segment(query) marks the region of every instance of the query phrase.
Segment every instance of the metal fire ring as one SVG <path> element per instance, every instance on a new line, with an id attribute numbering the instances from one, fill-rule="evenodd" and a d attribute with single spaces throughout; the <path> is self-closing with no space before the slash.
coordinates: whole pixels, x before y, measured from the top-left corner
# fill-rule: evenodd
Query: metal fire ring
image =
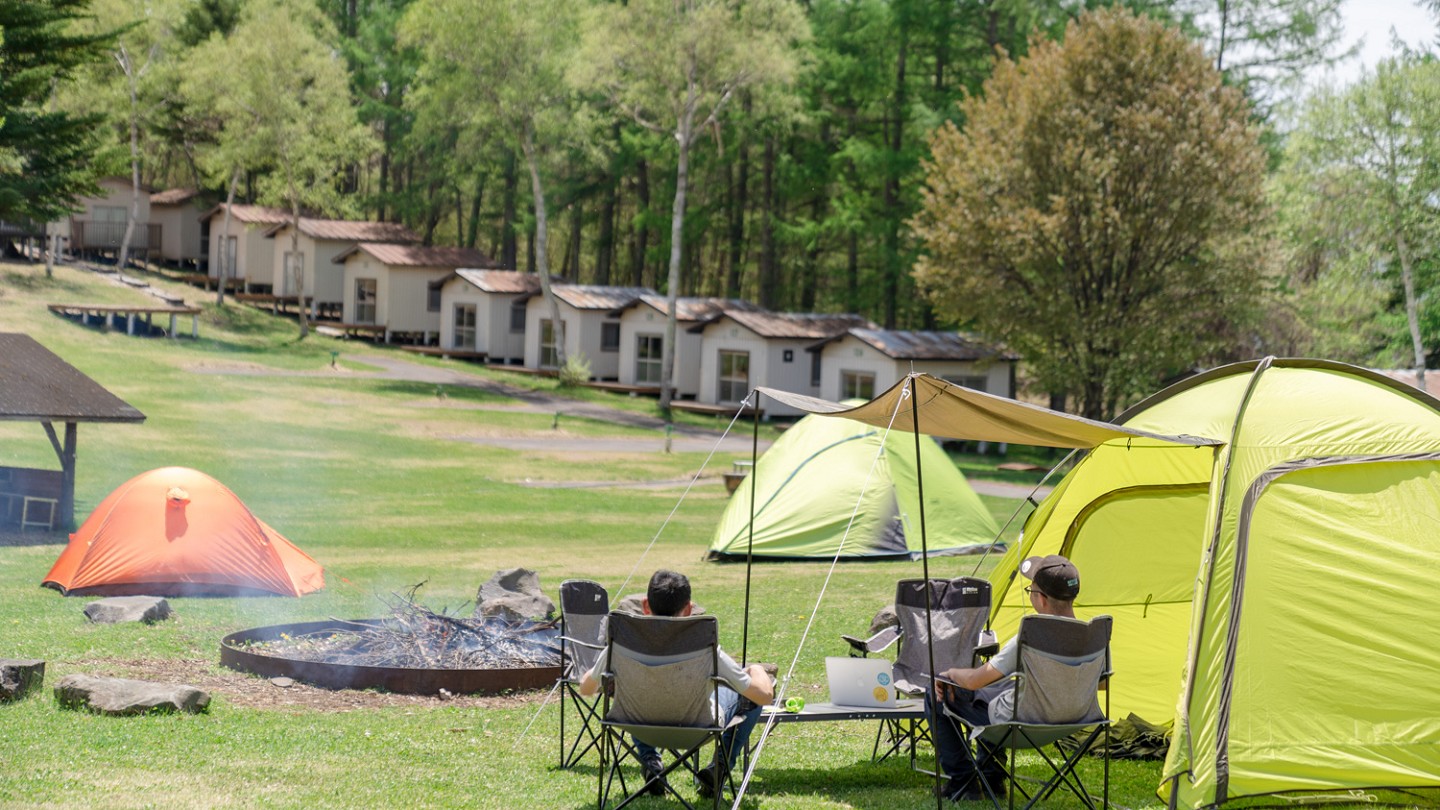
<path id="1" fill-rule="evenodd" d="M 248 643 L 276 641 L 284 634 L 293 637 L 309 634 L 350 629 L 357 624 L 379 626 L 384 622 L 374 619 L 362 619 L 349 622 L 331 620 L 254 628 L 229 634 L 221 640 L 220 664 L 229 668 L 269 677 L 288 677 L 320 687 L 332 689 L 380 689 L 401 694 L 435 695 L 442 689 L 454 694 L 494 694 L 508 691 L 550 688 L 559 677 L 562 669 L 558 666 L 544 666 L 495 669 L 429 669 L 349 665 L 294 659 L 263 653 L 247 647 Z"/>

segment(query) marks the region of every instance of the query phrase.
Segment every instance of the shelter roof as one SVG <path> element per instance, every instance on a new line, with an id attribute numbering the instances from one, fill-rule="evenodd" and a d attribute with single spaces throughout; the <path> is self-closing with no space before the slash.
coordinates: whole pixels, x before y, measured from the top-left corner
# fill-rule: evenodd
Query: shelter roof
<path id="1" fill-rule="evenodd" d="M 729 311 L 753 311 L 761 309 L 757 305 L 742 299 L 730 299 L 714 297 L 676 297 L 676 317 L 678 322 L 693 323 L 711 320 Z M 656 294 L 647 294 L 629 302 L 621 310 L 642 305 L 647 306 L 663 314 L 668 313 L 668 301 L 665 296 Z"/>
<path id="2" fill-rule="evenodd" d="M 0 333 L 0 420 L 17 421 L 108 422 L 144 422 L 145 415 L 107 390 L 98 383 L 27 335 L 16 333 Z"/>
<path id="3" fill-rule="evenodd" d="M 262 206 L 239 204 L 231 204 L 229 208 L 232 217 L 246 224 L 262 224 L 271 225 L 288 221 L 290 214 L 281 209 Z M 219 203 L 201 216 L 202 221 L 224 213 L 227 204 Z"/>
<path id="4" fill-rule="evenodd" d="M 1155 442 L 1166 444 L 1206 446 L 1222 443 L 1211 438 L 1158 434 L 1085 418 L 959 386 L 926 374 L 910 374 L 869 402 L 855 407 L 763 387 L 755 389 L 774 399 L 807 412 L 844 417 L 878 427 L 909 432 L 916 430 L 927 435 L 964 440 L 979 440 L 1049 447 L 1088 449 L 1110 441 Z M 913 403 L 909 398 L 912 380 L 915 391 Z"/>
<path id="5" fill-rule="evenodd" d="M 314 239 L 377 243 L 419 243 L 420 237 L 407 227 L 398 223 L 306 218 L 301 216 L 299 223 L 301 233 Z M 264 235 L 273 238 L 291 224 L 288 220 L 277 224 L 267 230 Z"/>
<path id="6" fill-rule="evenodd" d="M 200 195 L 200 190 L 193 188 L 174 188 L 150 194 L 150 205 L 178 205 L 189 201 Z"/>
<path id="7" fill-rule="evenodd" d="M 483 292 L 499 294 L 526 294 L 538 291 L 540 287 L 538 274 L 526 273 L 511 270 L 462 268 L 431 284 L 431 286 L 441 286 L 458 277 Z"/>
<path id="8" fill-rule="evenodd" d="M 373 242 L 361 242 L 337 255 L 333 261 L 337 264 L 342 264 L 351 256 L 362 252 L 387 265 L 395 267 L 476 268 L 494 267 L 498 262 L 472 248 L 410 245 Z"/>
<path id="9" fill-rule="evenodd" d="M 841 334 L 852 328 L 874 329 L 877 325 L 861 316 L 852 314 L 788 313 L 777 313 L 757 308 L 753 310 L 727 310 L 689 328 L 693 332 L 700 332 L 713 323 L 724 317 L 729 317 L 761 337 L 768 338 L 821 340 Z"/>
<path id="10" fill-rule="evenodd" d="M 621 309 L 646 295 L 654 295 L 654 291 L 648 288 L 615 286 L 558 284 L 552 286 L 552 291 L 558 299 L 577 310 L 600 310 L 613 311 Z M 534 294 L 539 294 L 538 289 Z"/>
<path id="11" fill-rule="evenodd" d="M 810 346 L 808 351 L 818 351 L 825 346 L 846 336 L 852 336 L 888 357 L 898 360 L 1019 360 L 1017 355 L 1003 348 L 987 344 L 976 337 L 955 332 L 890 330 L 853 328 Z"/>

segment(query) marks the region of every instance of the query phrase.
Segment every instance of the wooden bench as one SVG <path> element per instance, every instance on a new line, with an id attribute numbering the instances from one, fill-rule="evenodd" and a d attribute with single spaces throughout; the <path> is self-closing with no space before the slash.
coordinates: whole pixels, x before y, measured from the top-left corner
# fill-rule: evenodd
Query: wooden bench
<path id="1" fill-rule="evenodd" d="M 192 319 L 192 337 L 198 338 L 198 315 L 202 310 L 197 306 L 126 306 L 91 304 L 61 304 L 53 303 L 48 305 L 48 310 L 65 317 L 77 317 L 87 323 L 91 317 L 99 319 L 105 328 L 112 328 L 113 321 L 119 316 L 125 317 L 127 335 L 134 335 L 138 316 L 143 316 L 147 331 L 153 328 L 153 315 L 169 315 L 169 328 L 165 333 L 170 337 L 177 337 L 176 318 L 180 315 L 190 315 Z"/>
<path id="2" fill-rule="evenodd" d="M 384 339 L 388 328 L 384 325 L 378 324 L 347 323 L 338 321 L 322 320 L 313 321 L 311 325 L 317 328 L 323 328 L 333 330 L 345 338 L 358 337 L 368 337 L 372 339 Z"/>
<path id="3" fill-rule="evenodd" d="M 691 400 L 674 400 L 669 404 L 672 409 L 688 412 L 723 417 L 735 416 L 738 410 L 740 416 L 746 418 L 752 418 L 757 415 L 755 409 L 748 405 L 737 406 L 731 405 L 716 405 L 696 402 Z M 760 410 L 758 416 L 763 419 L 764 410 Z"/>
<path id="4" fill-rule="evenodd" d="M 436 356 L 445 359 L 455 359 L 479 361 L 483 362 L 488 358 L 487 353 L 478 351 L 458 349 L 449 349 L 438 347 L 411 345 L 403 345 L 399 347 L 404 351 L 429 356 Z"/>
<path id="5" fill-rule="evenodd" d="M 556 377 L 559 373 L 557 369 L 545 369 L 514 365 L 510 365 L 487 363 L 486 368 L 519 374 L 523 374 L 535 376 Z"/>
<path id="6" fill-rule="evenodd" d="M 660 387 L 655 385 L 643 385 L 625 384 L 613 381 L 592 381 L 584 383 L 586 387 L 635 396 L 658 396 L 660 392 Z"/>

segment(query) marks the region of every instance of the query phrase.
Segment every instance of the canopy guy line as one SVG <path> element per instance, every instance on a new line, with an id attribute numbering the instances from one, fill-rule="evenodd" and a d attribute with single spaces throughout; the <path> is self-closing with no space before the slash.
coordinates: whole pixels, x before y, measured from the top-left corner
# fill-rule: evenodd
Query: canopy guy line
<path id="1" fill-rule="evenodd" d="M 776 705 L 783 705 L 786 693 L 824 600 L 829 585 L 859 513 L 861 505 L 872 481 L 880 459 L 885 454 L 885 444 L 882 440 L 877 446 L 877 450 L 870 466 L 842 538 L 832 558 L 819 592 L 784 678 L 778 683 L 775 698 Z M 740 784 L 736 790 L 732 810 L 738 810 L 762 755 L 777 716 L 772 713 L 766 721 Z M 750 474 L 752 478 L 756 476 L 758 465 L 754 465 Z M 887 437 L 890 430 L 887 426 L 884 433 Z M 756 403 L 758 407 L 758 391 L 756 391 Z M 747 608 L 746 623 L 749 618 Z"/>

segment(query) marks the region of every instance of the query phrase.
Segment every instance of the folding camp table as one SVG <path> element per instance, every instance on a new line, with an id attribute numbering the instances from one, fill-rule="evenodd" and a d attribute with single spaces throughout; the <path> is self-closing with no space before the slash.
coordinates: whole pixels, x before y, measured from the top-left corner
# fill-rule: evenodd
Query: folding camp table
<path id="1" fill-rule="evenodd" d="M 918 737 L 917 726 L 926 719 L 923 699 L 901 699 L 894 708 L 865 708 L 840 706 L 830 703 L 807 704 L 800 712 L 789 712 L 778 706 L 765 706 L 762 711 L 761 723 L 773 720 L 776 724 L 803 722 L 826 722 L 856 720 L 879 720 L 882 724 L 882 731 L 888 730 L 888 749 L 881 754 L 880 747 L 882 734 L 877 736 L 871 759 L 882 761 L 906 746 L 913 766 L 915 757 L 915 744 Z"/>

